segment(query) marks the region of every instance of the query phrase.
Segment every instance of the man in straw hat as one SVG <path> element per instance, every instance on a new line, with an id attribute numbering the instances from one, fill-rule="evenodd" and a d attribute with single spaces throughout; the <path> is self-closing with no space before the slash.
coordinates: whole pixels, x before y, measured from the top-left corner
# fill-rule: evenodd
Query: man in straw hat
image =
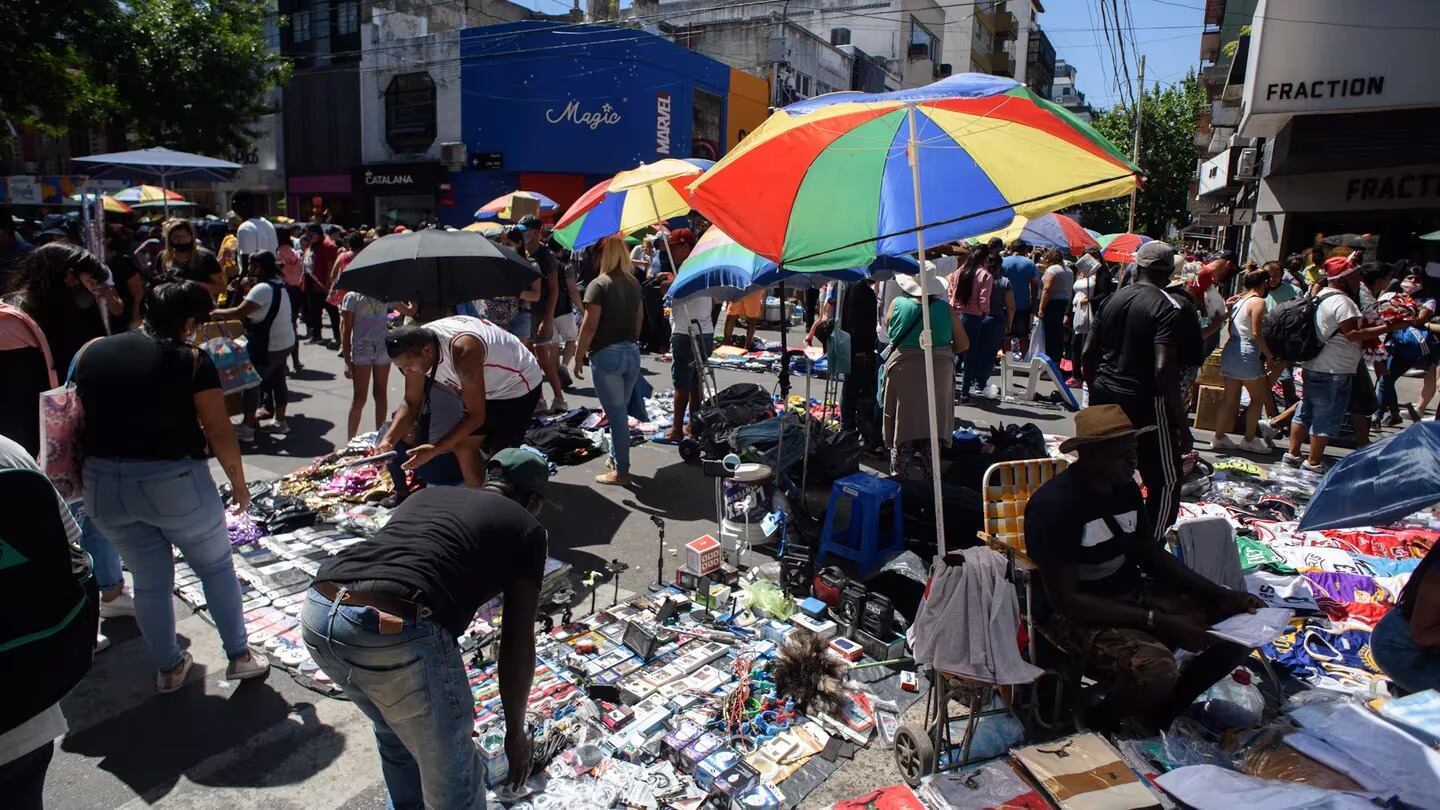
<path id="1" fill-rule="evenodd" d="M 1133 479 L 1137 462 L 1137 439 L 1153 434 L 1156 426 L 1136 427 L 1118 404 L 1090 406 L 1076 414 L 1076 435 L 1060 445 L 1062 452 L 1076 452 L 1079 460 L 1041 486 L 1029 500 L 1024 517 L 1026 552 L 1039 569 L 1050 616 L 1040 619 L 1046 636 L 1067 652 L 1087 658 L 1091 673 L 1110 683 L 1107 696 L 1086 718 L 1091 728 L 1112 728 L 1122 719 L 1133 718 L 1154 728 L 1164 728 L 1200 694 L 1247 658 L 1250 649 L 1220 640 L 1207 632 L 1213 622 L 1264 606 L 1254 595 L 1222 587 L 1191 571 L 1156 542 L 1140 492 Z M 1174 658 L 1176 648 L 1200 653 L 1181 670 Z"/>

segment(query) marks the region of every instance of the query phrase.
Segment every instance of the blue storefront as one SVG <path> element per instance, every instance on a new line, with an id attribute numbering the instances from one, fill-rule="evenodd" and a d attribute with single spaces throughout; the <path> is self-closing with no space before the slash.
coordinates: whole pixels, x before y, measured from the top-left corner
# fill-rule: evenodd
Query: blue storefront
<path id="1" fill-rule="evenodd" d="M 727 147 L 727 116 L 733 75 L 729 66 L 643 31 L 599 25 L 574 25 L 545 22 L 524 22 L 468 29 L 461 34 L 462 135 L 470 157 L 470 166 L 451 174 L 454 204 L 442 206 L 441 217 L 447 224 L 466 225 L 477 207 L 501 194 L 519 188 L 545 193 L 565 206 L 593 184 L 618 171 L 665 157 L 719 157 Z M 761 81 L 743 74 L 735 83 L 755 95 L 751 82 Z"/>

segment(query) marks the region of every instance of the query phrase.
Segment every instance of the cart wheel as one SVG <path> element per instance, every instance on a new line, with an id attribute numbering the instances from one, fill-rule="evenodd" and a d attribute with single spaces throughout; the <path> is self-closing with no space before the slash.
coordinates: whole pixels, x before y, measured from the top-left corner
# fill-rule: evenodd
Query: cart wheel
<path id="1" fill-rule="evenodd" d="M 698 460 L 700 455 L 700 448 L 698 442 L 689 437 L 685 437 L 678 445 L 680 458 L 687 462 L 692 463 Z"/>
<path id="2" fill-rule="evenodd" d="M 898 770 L 907 784 L 913 788 L 919 788 L 922 777 L 934 772 L 936 764 L 934 747 L 927 734 L 914 725 L 904 724 L 897 731 L 894 744 L 894 755 Z"/>

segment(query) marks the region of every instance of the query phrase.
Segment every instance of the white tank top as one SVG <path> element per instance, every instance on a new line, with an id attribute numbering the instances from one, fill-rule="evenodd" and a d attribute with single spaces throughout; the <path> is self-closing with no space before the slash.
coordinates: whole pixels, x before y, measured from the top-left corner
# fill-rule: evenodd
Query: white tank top
<path id="1" fill-rule="evenodd" d="M 1263 301 L 1264 299 L 1257 296 L 1248 296 L 1239 302 L 1231 316 L 1231 330 L 1233 335 L 1245 340 L 1254 340 L 1253 328 L 1249 317 L 1245 313 L 1251 302 L 1257 299 Z"/>
<path id="2" fill-rule="evenodd" d="M 430 322 L 424 326 L 436 334 L 439 345 L 439 362 L 435 372 L 435 382 L 445 386 L 458 395 L 461 390 L 461 383 L 456 372 L 453 356 L 453 342 L 463 335 L 473 335 L 485 345 L 484 375 L 487 400 L 517 399 L 528 394 L 541 383 L 542 372 L 532 352 L 514 335 L 487 320 L 468 316 L 453 316 Z"/>

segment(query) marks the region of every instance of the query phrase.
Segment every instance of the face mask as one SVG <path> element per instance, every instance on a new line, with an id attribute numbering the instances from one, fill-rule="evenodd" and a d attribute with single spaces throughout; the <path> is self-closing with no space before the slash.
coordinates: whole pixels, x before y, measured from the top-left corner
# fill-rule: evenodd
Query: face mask
<path id="1" fill-rule="evenodd" d="M 1420 291 L 1421 285 L 1416 282 L 1402 282 L 1400 286 L 1403 292 L 1409 295 L 1412 295 Z"/>

